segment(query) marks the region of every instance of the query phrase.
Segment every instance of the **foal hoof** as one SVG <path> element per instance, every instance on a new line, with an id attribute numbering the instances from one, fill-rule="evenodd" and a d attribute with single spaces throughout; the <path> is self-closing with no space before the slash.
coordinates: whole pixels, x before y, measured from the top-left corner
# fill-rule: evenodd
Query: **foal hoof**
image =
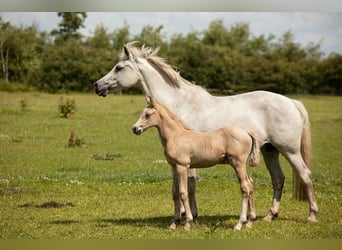
<path id="1" fill-rule="evenodd" d="M 190 224 L 186 223 L 184 227 L 185 232 L 186 231 L 190 231 L 190 226 L 191 228 Z"/>
<path id="2" fill-rule="evenodd" d="M 279 215 L 270 213 L 262 219 L 264 220 L 263 221 L 271 222 L 271 221 Z"/>
<path id="3" fill-rule="evenodd" d="M 242 225 L 241 223 L 237 223 L 239 224 L 235 225 L 234 230 L 234 231 L 238 232 L 236 231 L 241 231 Z"/>
<path id="4" fill-rule="evenodd" d="M 307 220 L 309 222 L 307 223 L 314 224 L 318 222 L 315 215 L 310 215 Z"/>
<path id="5" fill-rule="evenodd" d="M 169 229 L 174 230 L 176 230 L 177 226 L 176 223 L 172 223 L 169 227 Z"/>
<path id="6" fill-rule="evenodd" d="M 253 221 L 248 221 L 246 224 L 247 229 L 248 228 L 252 228 Z"/>

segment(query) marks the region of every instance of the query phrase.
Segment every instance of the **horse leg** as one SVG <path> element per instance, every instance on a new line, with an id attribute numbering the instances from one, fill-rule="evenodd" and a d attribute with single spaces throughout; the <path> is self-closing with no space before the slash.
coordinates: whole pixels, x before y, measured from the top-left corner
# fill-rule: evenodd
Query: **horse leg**
<path id="1" fill-rule="evenodd" d="M 247 174 L 246 168 L 246 164 L 239 163 L 235 164 L 231 163 L 236 173 L 240 183 L 240 188 L 242 195 L 242 207 L 238 223 L 234 226 L 234 230 L 236 231 L 240 231 L 242 227 L 243 224 L 247 222 L 247 215 L 248 205 L 252 203 L 250 203 L 251 196 L 253 192 L 253 187 Z M 252 217 L 255 217 L 255 212 L 252 207 Z M 251 227 L 252 222 L 250 221 L 249 225 L 247 226 Z M 252 201 L 254 207 L 254 200 L 253 202 Z"/>
<path id="2" fill-rule="evenodd" d="M 172 187 L 172 195 L 174 203 L 174 219 L 172 223 L 169 228 L 175 230 L 178 224 L 180 224 L 181 218 L 181 202 L 179 194 L 179 186 L 178 175 L 176 170 L 175 167 L 172 167 L 173 182 Z"/>
<path id="3" fill-rule="evenodd" d="M 308 199 L 309 201 L 309 213 L 308 222 L 313 223 L 317 222 L 316 215 L 318 212 L 318 207 L 315 198 L 312 181 L 311 176 L 311 172 L 309 168 L 306 165 L 299 151 L 296 153 L 288 153 L 284 154 L 285 156 L 299 176 L 306 187 Z"/>
<path id="4" fill-rule="evenodd" d="M 271 221 L 276 217 L 278 216 L 279 209 L 281 197 L 285 179 L 285 177 L 281 169 L 281 167 L 279 161 L 279 151 L 270 144 L 266 144 L 261 149 L 266 165 L 271 177 L 273 189 L 273 195 L 271 207 L 267 216 L 263 217 L 265 221 Z"/>
<path id="5" fill-rule="evenodd" d="M 188 191 L 190 206 L 193 218 L 197 218 L 198 217 L 198 213 L 196 199 L 195 195 L 196 187 L 196 169 L 191 169 L 189 170 L 188 181 Z"/>
<path id="6" fill-rule="evenodd" d="M 246 227 L 251 228 L 252 226 L 253 221 L 256 220 L 256 213 L 254 199 L 253 183 L 252 179 L 248 176 L 247 177 L 248 179 L 252 188 L 251 189 L 249 196 L 248 202 L 249 208 L 249 216 L 248 221 L 246 225 Z"/>

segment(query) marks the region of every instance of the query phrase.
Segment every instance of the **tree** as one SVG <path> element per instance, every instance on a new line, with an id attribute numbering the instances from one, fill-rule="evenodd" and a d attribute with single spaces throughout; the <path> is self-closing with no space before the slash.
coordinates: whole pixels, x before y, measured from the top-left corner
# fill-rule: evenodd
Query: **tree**
<path id="1" fill-rule="evenodd" d="M 201 85 L 205 83 L 205 81 L 202 77 L 201 70 L 202 65 L 205 60 L 205 46 L 201 43 L 199 35 L 201 35 L 197 32 L 191 32 L 185 36 L 181 34 L 177 34 L 172 36 L 167 55 L 168 60 L 171 65 L 175 65 L 180 72 L 183 77 L 191 82 L 195 82 Z"/>
<path id="2" fill-rule="evenodd" d="M 77 31 L 82 27 L 84 27 L 84 23 L 85 19 L 87 16 L 86 12 L 58 12 L 58 16 L 63 18 L 62 19 L 62 20 L 59 24 L 59 29 L 54 29 L 51 33 L 51 35 L 55 36 L 56 42 L 62 42 L 71 39 L 78 41 L 82 38 L 82 35 Z"/>
<path id="3" fill-rule="evenodd" d="M 202 41 L 205 45 L 213 46 L 214 45 L 223 46 L 227 46 L 228 38 L 228 32 L 226 28 L 224 26 L 222 18 L 221 19 L 215 20 L 210 23 L 208 29 L 203 32 L 203 36 Z"/>
<path id="4" fill-rule="evenodd" d="M 155 28 L 154 27 L 150 25 L 147 25 L 143 27 L 140 34 L 136 36 L 135 36 L 133 40 L 136 40 L 141 42 L 148 46 L 153 47 L 160 47 L 160 48 L 162 51 L 166 49 L 167 47 L 166 43 L 164 43 L 165 34 L 162 33 L 163 25 L 161 25 Z"/>
<path id="5" fill-rule="evenodd" d="M 10 51 L 14 50 L 14 45 L 12 41 L 12 40 L 14 36 L 14 29 L 9 22 L 3 22 L 1 16 L 0 19 L 0 52 L 3 77 L 4 81 L 7 82 L 9 81 L 9 59 Z"/>
<path id="6" fill-rule="evenodd" d="M 89 38 L 87 44 L 91 47 L 98 49 L 103 49 L 110 50 L 111 48 L 111 35 L 107 33 L 107 31 L 103 24 L 100 24 L 96 26 L 93 36 Z"/>
<path id="7" fill-rule="evenodd" d="M 314 92 L 319 93 L 333 94 L 338 95 L 342 95 L 342 55 L 336 53 L 332 53 L 329 57 L 323 60 L 319 66 L 318 71 L 321 77 L 320 76 L 319 84 L 315 90 Z"/>
<path id="8" fill-rule="evenodd" d="M 123 47 L 123 45 L 129 42 L 129 27 L 126 22 L 125 22 L 123 26 L 121 28 L 117 29 L 114 31 L 112 36 L 113 38 L 113 47 L 114 49 L 117 53 L 121 51 Z"/>
<path id="9" fill-rule="evenodd" d="M 41 60 L 40 53 L 44 46 L 44 39 L 42 33 L 38 33 L 37 27 L 33 26 L 23 27 L 18 28 L 13 26 L 8 23 L 4 22 L 3 23 L 0 18 L 0 54 L 3 78 L 5 82 L 12 81 L 27 83 L 35 83 L 40 81 L 40 66 Z"/>

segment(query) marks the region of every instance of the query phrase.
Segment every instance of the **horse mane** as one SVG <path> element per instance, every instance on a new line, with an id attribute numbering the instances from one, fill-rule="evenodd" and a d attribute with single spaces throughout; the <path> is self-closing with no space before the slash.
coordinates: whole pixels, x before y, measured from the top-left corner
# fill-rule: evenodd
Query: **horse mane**
<path id="1" fill-rule="evenodd" d="M 124 46 L 129 52 L 136 62 L 138 57 L 145 59 L 163 76 L 166 78 L 168 83 L 175 87 L 180 87 L 180 83 L 186 83 L 190 85 L 196 86 L 191 83 L 185 79 L 181 77 L 180 73 L 174 69 L 174 67 L 167 63 L 165 58 L 162 58 L 156 55 L 159 52 L 160 48 L 158 47 L 154 49 L 150 47 L 146 47 L 142 45 L 141 49 L 139 49 L 133 45 L 137 43 L 137 40 L 132 42 L 128 43 Z M 119 58 L 121 59 L 128 59 L 124 51 Z"/>

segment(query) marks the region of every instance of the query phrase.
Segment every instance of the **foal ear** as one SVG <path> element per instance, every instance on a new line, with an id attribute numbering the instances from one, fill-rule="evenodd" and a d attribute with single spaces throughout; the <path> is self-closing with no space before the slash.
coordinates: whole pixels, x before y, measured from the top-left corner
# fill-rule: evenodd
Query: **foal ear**
<path id="1" fill-rule="evenodd" d="M 154 101 L 152 97 L 147 95 L 145 98 L 146 98 L 146 100 L 147 104 L 152 106 L 153 108 L 154 104 Z"/>

